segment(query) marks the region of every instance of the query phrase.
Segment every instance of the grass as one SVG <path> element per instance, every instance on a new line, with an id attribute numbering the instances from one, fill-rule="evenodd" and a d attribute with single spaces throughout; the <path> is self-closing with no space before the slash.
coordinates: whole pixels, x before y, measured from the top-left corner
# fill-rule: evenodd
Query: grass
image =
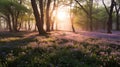
<path id="1" fill-rule="evenodd" d="M 33 38 L 30 37 L 26 38 L 22 38 L 18 36 L 17 37 L 13 37 L 12 39 L 8 37 L 5 39 L 9 39 L 7 40 L 0 39 L 0 63 L 0 67 L 119 67 L 120 65 L 120 58 L 119 54 L 118 54 L 120 50 L 120 46 L 116 44 L 112 44 L 103 42 L 100 41 L 100 39 L 92 38 L 90 38 L 81 42 L 74 41 L 67 39 L 58 39 L 54 37 L 48 36 L 50 37 L 38 36 L 37 36 Z M 37 42 L 36 43 L 37 46 L 33 48 L 32 46 L 26 46 L 33 42 Z M 5 46 L 11 46 L 12 44 L 12 47 L 2 47 L 3 45 L 2 46 L 1 44 L 5 44 L 4 45 Z M 21 34 L 20 36 L 22 36 Z M 9 45 L 8 44 L 9 42 Z"/>

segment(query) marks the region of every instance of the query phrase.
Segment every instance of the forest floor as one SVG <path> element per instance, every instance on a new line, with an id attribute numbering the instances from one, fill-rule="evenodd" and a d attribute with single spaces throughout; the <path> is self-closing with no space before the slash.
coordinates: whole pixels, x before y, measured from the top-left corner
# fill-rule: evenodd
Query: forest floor
<path id="1" fill-rule="evenodd" d="M 6 66 L 6 67 L 10 66 L 21 67 L 30 67 L 28 66 L 35 67 L 40 67 L 38 66 L 47 67 L 57 67 L 80 67 L 99 67 L 103 66 L 104 67 L 110 67 L 114 66 L 115 67 L 119 67 L 120 65 L 120 32 L 118 32 L 111 34 L 102 33 L 94 32 L 78 32 L 76 33 L 64 31 L 53 31 L 52 33 L 51 31 L 48 35 L 42 36 L 38 36 L 38 32 L 20 32 L 16 33 L 2 32 L 0 34 L 0 67 L 2 66 Z"/>

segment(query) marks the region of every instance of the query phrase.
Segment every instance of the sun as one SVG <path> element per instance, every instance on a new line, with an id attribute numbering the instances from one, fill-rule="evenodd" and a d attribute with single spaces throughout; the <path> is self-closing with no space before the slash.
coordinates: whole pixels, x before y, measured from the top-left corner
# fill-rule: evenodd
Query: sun
<path id="1" fill-rule="evenodd" d="M 67 17 L 67 13 L 62 11 L 59 11 L 57 15 L 57 18 L 60 20 L 65 20 Z"/>
<path id="2" fill-rule="evenodd" d="M 61 6 L 63 7 L 59 7 L 57 11 L 57 15 L 56 16 L 59 21 L 64 21 L 68 19 L 69 17 L 69 10 L 68 12 L 69 9 L 68 8 L 64 6 L 65 7 Z"/>
<path id="3" fill-rule="evenodd" d="M 71 30 L 70 16 L 70 11 L 68 10 L 70 10 L 68 6 L 60 6 L 62 7 L 58 7 L 53 13 L 53 18 L 51 18 L 55 21 L 54 26 L 54 28 L 58 30 Z"/>

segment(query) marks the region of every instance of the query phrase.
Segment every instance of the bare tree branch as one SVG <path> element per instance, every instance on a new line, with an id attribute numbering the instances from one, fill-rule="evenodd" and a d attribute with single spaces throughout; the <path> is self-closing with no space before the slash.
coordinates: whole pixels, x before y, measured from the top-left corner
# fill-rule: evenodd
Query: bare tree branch
<path id="1" fill-rule="evenodd" d="M 104 0 L 102 0 L 102 2 L 108 14 L 110 13 L 109 10 L 104 2 Z"/>
<path id="2" fill-rule="evenodd" d="M 89 13 L 87 11 L 81 4 L 78 0 L 75 0 L 83 10 L 88 16 Z"/>

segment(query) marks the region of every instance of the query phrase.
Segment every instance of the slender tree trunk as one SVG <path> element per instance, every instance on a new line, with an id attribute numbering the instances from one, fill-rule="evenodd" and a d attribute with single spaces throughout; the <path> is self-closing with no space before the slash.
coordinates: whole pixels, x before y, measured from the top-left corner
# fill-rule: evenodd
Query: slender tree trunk
<path id="1" fill-rule="evenodd" d="M 31 15 L 29 15 L 28 20 L 27 24 L 28 22 L 28 29 L 30 32 L 31 28 L 31 22 L 30 21 Z"/>
<path id="2" fill-rule="evenodd" d="M 53 20 L 51 20 L 51 31 L 55 30 L 54 29 L 54 23 L 55 15 L 54 17 L 53 14 L 53 13 L 56 7 L 56 0 L 54 0 L 53 9 L 51 13 L 51 14 L 53 17 Z"/>
<path id="3" fill-rule="evenodd" d="M 111 32 L 112 28 L 112 17 L 110 16 L 108 21 L 107 24 L 107 33 L 113 33 Z"/>
<path id="4" fill-rule="evenodd" d="M 12 18 L 12 22 L 13 26 L 12 24 L 13 28 L 13 32 L 16 32 L 15 25 L 15 20 L 13 15 L 11 16 Z"/>
<path id="5" fill-rule="evenodd" d="M 107 33 L 112 33 L 111 29 L 112 31 L 112 25 L 113 19 L 112 21 L 113 16 L 112 16 L 114 5 L 114 0 L 111 0 L 111 4 L 110 9 L 109 16 L 107 24 Z"/>
<path id="6" fill-rule="evenodd" d="M 12 24 L 13 27 L 13 32 L 18 32 L 17 27 L 17 20 L 14 16 L 13 14 L 11 15 L 12 21 L 13 26 Z"/>
<path id="7" fill-rule="evenodd" d="M 43 0 L 39 0 L 39 5 L 41 16 L 41 22 L 43 26 L 44 24 L 44 7 Z"/>
<path id="8" fill-rule="evenodd" d="M 72 30 L 74 33 L 75 31 L 75 29 L 73 23 L 73 18 L 71 18 Z"/>
<path id="9" fill-rule="evenodd" d="M 56 32 L 58 29 L 58 22 L 56 20 Z"/>
<path id="10" fill-rule="evenodd" d="M 50 32 L 50 13 L 49 15 L 50 11 L 50 6 L 51 0 L 47 0 L 47 4 L 46 13 L 46 21 L 47 19 L 46 24 L 46 31 L 49 32 Z"/>
<path id="11" fill-rule="evenodd" d="M 15 32 L 16 32 L 20 31 L 18 29 L 18 17 L 15 17 Z"/>
<path id="12" fill-rule="evenodd" d="M 118 4 L 115 2 L 115 6 L 116 14 L 116 30 L 119 31 L 120 30 L 119 25 L 120 24 L 119 21 L 119 17 L 120 5 L 116 5 Z M 117 6 L 118 6 L 118 7 L 117 8 Z"/>
<path id="13" fill-rule="evenodd" d="M 93 23 L 92 12 L 93 4 L 93 0 L 90 0 L 89 3 L 90 8 L 89 6 L 90 11 L 89 13 L 90 25 L 90 31 L 93 31 Z"/>
<path id="14" fill-rule="evenodd" d="M 29 21 L 28 19 L 28 29 L 30 32 L 31 28 L 30 19 Z"/>
<path id="15" fill-rule="evenodd" d="M 70 4 L 70 17 L 71 23 L 72 31 L 75 32 L 75 29 L 73 23 L 73 15 L 71 9 L 72 11 L 71 7 L 72 7 Z M 72 0 L 71 0 L 71 4 L 72 4 Z"/>
<path id="16" fill-rule="evenodd" d="M 20 30 L 22 26 L 22 23 L 19 23 L 18 28 L 18 30 Z"/>
<path id="17" fill-rule="evenodd" d="M 107 33 L 112 33 L 112 25 L 113 19 L 112 21 L 113 18 L 112 13 L 113 15 L 113 10 L 115 5 L 115 1 L 113 0 L 111 0 L 110 10 L 108 9 L 104 2 L 104 0 L 102 0 L 102 1 L 107 13 L 108 13 L 109 17 L 108 16 L 107 27 Z"/>
<path id="18" fill-rule="evenodd" d="M 120 26 L 119 28 L 120 25 L 119 20 L 120 16 L 119 18 L 119 11 L 116 15 L 116 30 L 119 31 L 120 30 Z"/>
<path id="19" fill-rule="evenodd" d="M 12 29 L 10 17 L 8 14 L 7 19 L 9 30 L 11 33 L 12 31 Z"/>
<path id="20" fill-rule="evenodd" d="M 51 23 L 51 31 L 54 31 L 54 21 L 51 21 L 52 25 Z"/>
<path id="21" fill-rule="evenodd" d="M 38 29 L 39 34 L 42 35 L 46 33 L 43 28 L 43 23 L 41 22 L 40 15 L 38 11 L 37 4 L 36 5 L 36 0 L 31 0 L 31 3 L 33 10 L 36 22 L 36 25 Z"/>
<path id="22" fill-rule="evenodd" d="M 25 30 L 27 30 L 27 22 L 25 22 Z"/>

